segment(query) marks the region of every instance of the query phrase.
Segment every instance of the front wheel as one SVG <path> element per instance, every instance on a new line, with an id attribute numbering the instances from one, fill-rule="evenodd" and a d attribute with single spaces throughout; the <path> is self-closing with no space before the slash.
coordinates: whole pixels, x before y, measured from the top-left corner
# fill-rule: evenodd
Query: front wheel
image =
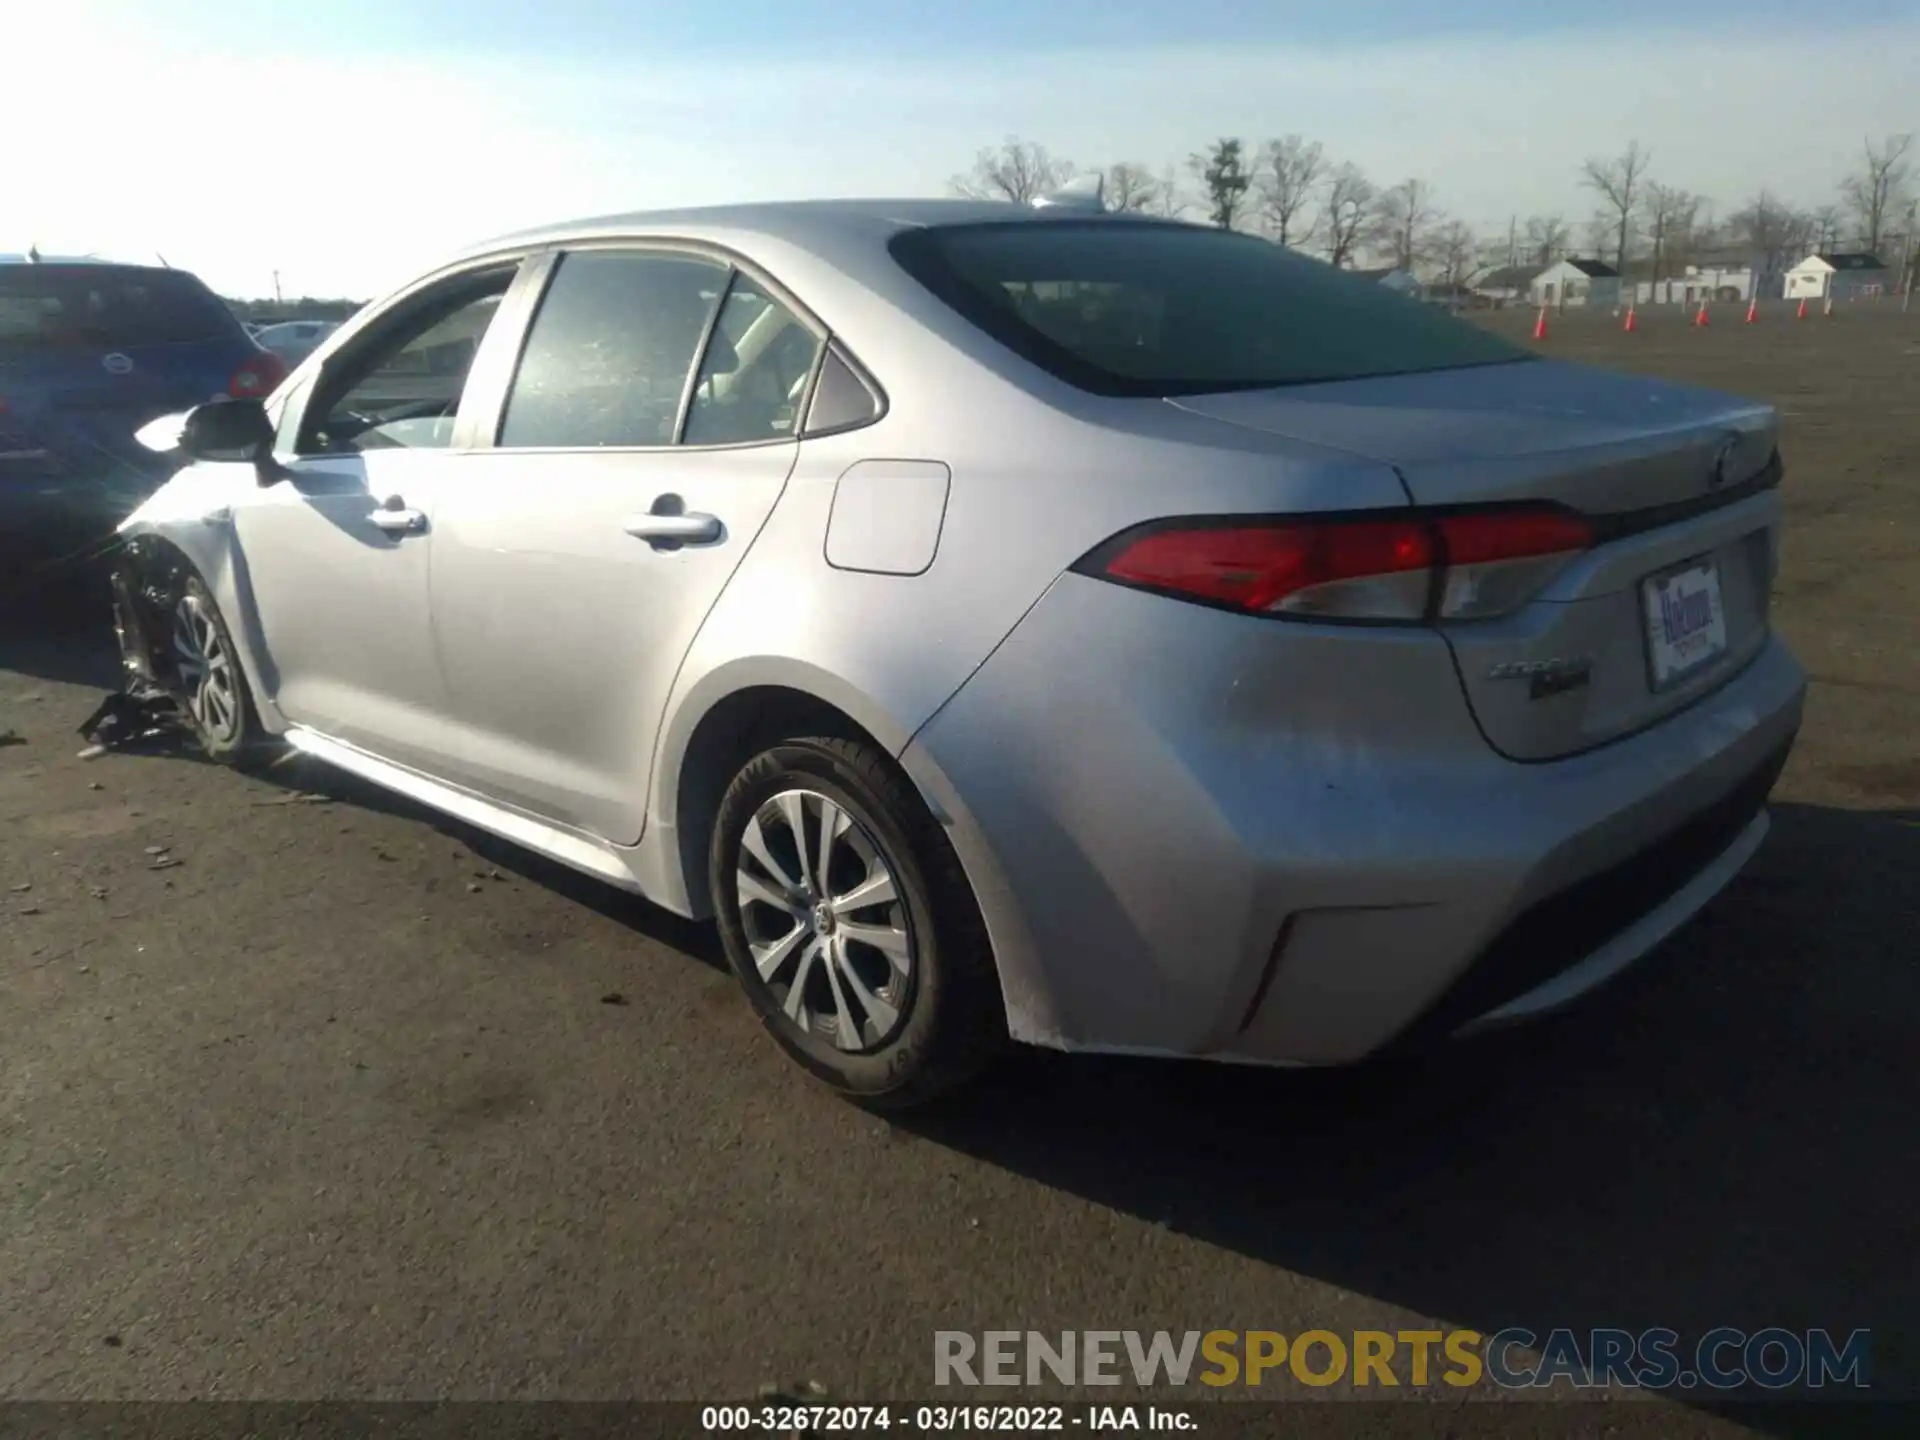
<path id="1" fill-rule="evenodd" d="M 208 758 L 234 765 L 264 737 L 233 640 L 210 592 L 198 576 L 189 576 L 182 586 L 169 619 L 169 658 L 174 672 L 178 696 L 185 704 L 194 730 Z"/>
<path id="2" fill-rule="evenodd" d="M 886 757 L 868 745 L 837 739 L 804 739 L 781 744 L 758 755 L 740 771 L 721 802 L 710 855 L 710 881 L 726 956 L 767 1029 L 790 1055 L 833 1089 L 876 1108 L 905 1109 L 951 1092 L 987 1065 L 1007 1038 L 997 974 L 979 909 L 949 841 L 911 786 Z"/>

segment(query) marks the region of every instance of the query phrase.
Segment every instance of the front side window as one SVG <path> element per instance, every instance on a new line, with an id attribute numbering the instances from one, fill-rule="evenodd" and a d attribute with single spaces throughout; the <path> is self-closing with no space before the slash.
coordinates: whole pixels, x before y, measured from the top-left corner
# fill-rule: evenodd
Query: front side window
<path id="1" fill-rule="evenodd" d="M 302 428 L 301 454 L 337 454 L 396 448 L 444 448 L 450 446 L 467 375 L 516 271 L 510 266 L 461 277 L 410 304 L 389 324 L 382 325 L 327 367 Z"/>
<path id="2" fill-rule="evenodd" d="M 648 447 L 672 445 L 685 391 L 702 343 L 730 282 L 728 266 L 686 254 L 645 251 L 588 250 L 562 257 L 528 334 L 496 440 L 502 448 Z"/>
<path id="3" fill-rule="evenodd" d="M 1255 237 L 1196 226 L 1115 219 L 1051 220 L 920 228 L 897 235 L 889 247 L 899 264 L 966 319 L 1059 379 L 1094 393 L 1119 396 L 1162 396 L 1263 388 L 1527 360 L 1530 353 L 1441 310 Z"/>

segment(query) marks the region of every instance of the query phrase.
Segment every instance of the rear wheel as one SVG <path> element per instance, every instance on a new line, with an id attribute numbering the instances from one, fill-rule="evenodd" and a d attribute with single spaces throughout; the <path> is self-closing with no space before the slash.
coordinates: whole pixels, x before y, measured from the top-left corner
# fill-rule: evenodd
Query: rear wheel
<path id="1" fill-rule="evenodd" d="M 978 907 L 946 835 L 890 760 L 867 744 L 837 739 L 805 739 L 774 746 L 744 766 L 721 802 L 710 855 L 710 881 L 726 956 L 769 1032 L 803 1066 L 842 1093 L 877 1108 L 908 1108 L 952 1091 L 983 1068 L 1003 1045 L 1006 1031 L 995 967 Z"/>
<path id="2" fill-rule="evenodd" d="M 196 576 L 187 577 L 169 618 L 169 648 L 178 694 L 186 705 L 189 718 L 207 756 L 223 763 L 237 763 L 263 736 L 239 659 L 223 617 L 205 584 Z"/>

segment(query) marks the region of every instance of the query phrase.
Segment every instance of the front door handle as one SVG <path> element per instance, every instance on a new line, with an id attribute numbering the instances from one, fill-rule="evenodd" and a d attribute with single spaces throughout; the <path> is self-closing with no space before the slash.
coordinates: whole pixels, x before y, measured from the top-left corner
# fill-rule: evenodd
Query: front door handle
<path id="1" fill-rule="evenodd" d="M 427 518 L 423 512 L 408 507 L 400 496 L 392 496 L 381 502 L 371 513 L 370 518 L 375 526 L 388 534 L 403 535 L 423 532 L 427 526 Z"/>
<path id="2" fill-rule="evenodd" d="M 648 513 L 628 517 L 622 524 L 626 534 L 651 541 L 667 541 L 683 543 L 708 543 L 719 539 L 723 528 L 717 516 L 700 513 L 662 514 Z"/>

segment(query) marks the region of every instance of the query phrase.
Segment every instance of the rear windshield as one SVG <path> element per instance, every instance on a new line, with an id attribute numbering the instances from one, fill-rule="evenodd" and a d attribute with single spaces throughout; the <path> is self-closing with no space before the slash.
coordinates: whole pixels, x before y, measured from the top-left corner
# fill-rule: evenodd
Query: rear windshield
<path id="1" fill-rule="evenodd" d="M 101 265 L 0 264 L 0 346 L 12 352 L 43 350 L 101 350 L 208 340 L 233 334 L 238 322 L 197 277 L 183 271 Z"/>
<path id="2" fill-rule="evenodd" d="M 1188 225 L 1111 219 L 1051 220 L 927 228 L 905 232 L 890 242 L 896 261 L 964 317 L 1034 363 L 1081 389 L 1107 395 L 1158 396 L 1263 388 L 1522 361 L 1532 354 L 1440 309 L 1255 237 Z"/>

